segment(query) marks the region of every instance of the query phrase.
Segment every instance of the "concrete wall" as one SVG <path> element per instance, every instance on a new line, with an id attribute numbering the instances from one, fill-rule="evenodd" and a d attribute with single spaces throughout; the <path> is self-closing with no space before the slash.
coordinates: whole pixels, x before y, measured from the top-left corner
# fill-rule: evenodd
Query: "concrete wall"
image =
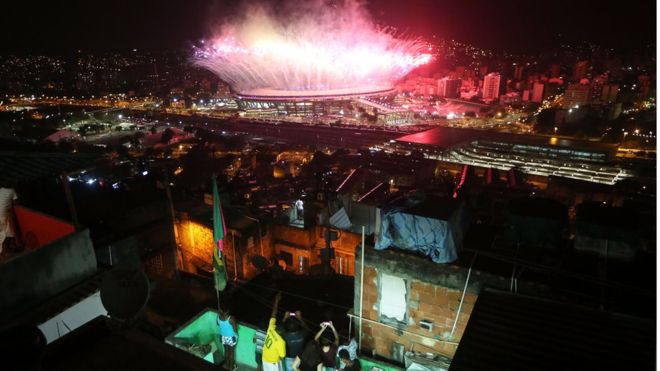
<path id="1" fill-rule="evenodd" d="M 85 229 L 66 236 L 52 243 L 13 258 L 0 265 L 0 314 L 3 319 L 8 318 L 45 300 L 82 281 L 96 272 L 97 268 L 96 256 L 89 234 L 89 230 Z"/>
<path id="2" fill-rule="evenodd" d="M 107 240 L 101 245 L 94 245 L 99 266 L 103 266 L 143 268 L 149 276 L 156 276 L 171 277 L 175 274 L 176 263 L 172 222 L 168 218 L 146 224 L 135 230 L 131 235 L 111 241 Z"/>

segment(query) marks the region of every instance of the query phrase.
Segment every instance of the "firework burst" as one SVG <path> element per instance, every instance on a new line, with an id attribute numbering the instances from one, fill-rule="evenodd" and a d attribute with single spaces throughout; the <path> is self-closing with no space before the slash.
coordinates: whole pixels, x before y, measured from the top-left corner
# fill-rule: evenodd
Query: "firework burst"
<path id="1" fill-rule="evenodd" d="M 393 29 L 379 27 L 373 23 L 362 3 L 351 1 L 330 3 L 319 1 L 299 3 L 287 7 L 288 15 L 276 14 L 264 7 L 250 7 L 238 22 L 222 25 L 216 35 L 195 48 L 194 63 L 213 72 L 239 92 L 247 92 L 262 89 L 287 91 L 344 90 L 366 87 L 381 88 L 391 87 L 393 82 L 409 73 L 412 69 L 429 62 L 432 57 L 432 49 L 420 39 L 401 37 Z"/>

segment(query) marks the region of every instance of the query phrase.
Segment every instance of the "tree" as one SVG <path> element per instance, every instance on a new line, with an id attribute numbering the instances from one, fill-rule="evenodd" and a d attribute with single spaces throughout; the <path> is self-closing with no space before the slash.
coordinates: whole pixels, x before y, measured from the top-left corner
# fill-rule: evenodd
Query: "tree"
<path id="1" fill-rule="evenodd" d="M 162 134 L 161 137 L 160 142 L 165 144 L 169 143 L 172 138 L 174 137 L 174 133 L 172 129 L 171 128 L 167 128 Z"/>
<path id="2" fill-rule="evenodd" d="M 115 150 L 119 156 L 124 157 L 126 157 L 128 154 L 128 149 L 123 145 L 120 144 L 115 147 Z"/>
<path id="3" fill-rule="evenodd" d="M 145 133 L 140 131 L 139 131 L 135 133 L 134 133 L 130 140 L 131 145 L 134 147 L 139 147 L 141 143 L 141 138 L 145 136 Z"/>

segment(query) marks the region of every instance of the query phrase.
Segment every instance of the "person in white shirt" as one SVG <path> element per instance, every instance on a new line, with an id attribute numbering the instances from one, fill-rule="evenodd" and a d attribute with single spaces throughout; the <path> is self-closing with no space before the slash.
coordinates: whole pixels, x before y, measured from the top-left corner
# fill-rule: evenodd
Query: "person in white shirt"
<path id="1" fill-rule="evenodd" d="M 0 255 L 3 251 L 3 247 L 7 239 L 15 237 L 14 223 L 13 219 L 13 206 L 18 197 L 14 189 L 4 184 L 0 186 Z"/>
<path id="2" fill-rule="evenodd" d="M 338 348 L 338 353 L 345 349 L 348 352 L 350 360 L 353 361 L 357 359 L 357 348 L 358 346 L 356 340 L 352 337 L 348 343 L 349 344 L 341 345 Z M 341 362 L 340 363 L 340 369 L 344 369 L 346 365 L 345 363 Z"/>

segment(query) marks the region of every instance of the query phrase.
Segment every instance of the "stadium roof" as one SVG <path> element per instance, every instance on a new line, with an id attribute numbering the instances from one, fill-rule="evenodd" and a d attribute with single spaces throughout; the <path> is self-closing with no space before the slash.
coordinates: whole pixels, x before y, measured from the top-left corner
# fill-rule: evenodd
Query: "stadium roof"
<path id="1" fill-rule="evenodd" d="M 402 143 L 418 144 L 439 147 L 445 149 L 461 143 L 477 140 L 481 140 L 500 141 L 513 144 L 521 144 L 536 145 L 546 147 L 565 147 L 573 149 L 581 149 L 589 151 L 606 152 L 614 152 L 619 145 L 582 140 L 568 139 L 557 137 L 551 137 L 532 135 L 505 133 L 484 130 L 444 127 L 439 127 L 433 129 L 403 136 L 396 139 L 397 142 Z"/>
<path id="2" fill-rule="evenodd" d="M 638 370 L 655 369 L 655 321 L 611 313 L 594 309 L 494 290 L 486 289 L 480 293 L 450 367 L 450 370 L 548 370 L 566 369 L 577 370 L 605 369 L 609 370 L 620 369 Z"/>
<path id="3" fill-rule="evenodd" d="M 353 88 L 329 90 L 288 90 L 266 89 L 257 89 L 235 93 L 239 99 L 254 100 L 277 101 L 321 100 L 339 100 L 362 97 L 378 96 L 392 94 L 396 91 L 388 86 L 363 86 Z"/>

